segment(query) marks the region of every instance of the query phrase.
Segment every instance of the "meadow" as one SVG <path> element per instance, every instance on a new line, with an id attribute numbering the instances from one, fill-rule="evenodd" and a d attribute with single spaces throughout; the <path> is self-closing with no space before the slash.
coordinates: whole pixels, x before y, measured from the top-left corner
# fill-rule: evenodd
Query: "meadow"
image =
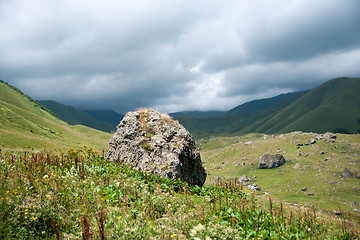
<path id="1" fill-rule="evenodd" d="M 244 187 L 231 180 L 218 180 L 212 184 L 207 184 L 203 187 L 191 186 L 179 180 L 175 181 L 138 171 L 123 164 L 104 160 L 104 153 L 85 146 L 79 149 L 48 151 L 35 151 L 13 152 L 0 150 L 0 239 L 7 239 L 360 239 L 359 231 L 350 215 L 346 214 L 334 218 L 318 212 L 311 208 L 289 207 L 282 202 L 271 198 L 261 199 Z"/>

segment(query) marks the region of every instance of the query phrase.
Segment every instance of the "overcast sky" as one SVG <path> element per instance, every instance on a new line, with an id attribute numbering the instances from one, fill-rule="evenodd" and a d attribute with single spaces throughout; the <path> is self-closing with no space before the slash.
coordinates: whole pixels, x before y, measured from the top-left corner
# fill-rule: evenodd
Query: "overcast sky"
<path id="1" fill-rule="evenodd" d="M 274 96 L 283 93 L 313 88 L 330 79 L 343 76 L 360 77 L 360 0 L 354 0 L 185 0 L 0 0 L 0 79 L 15 86 L 34 99 L 41 100 L 53 100 L 82 109 L 110 109 L 123 113 L 141 107 L 150 107 L 166 112 L 189 110 L 227 110 L 250 100 Z"/>

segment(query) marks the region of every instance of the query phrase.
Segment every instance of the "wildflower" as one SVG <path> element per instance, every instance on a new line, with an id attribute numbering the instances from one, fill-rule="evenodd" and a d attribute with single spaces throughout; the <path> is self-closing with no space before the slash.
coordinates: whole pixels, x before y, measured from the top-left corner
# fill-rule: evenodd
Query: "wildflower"
<path id="1" fill-rule="evenodd" d="M 120 216 L 116 219 L 121 219 L 123 217 L 121 216 Z"/>
<path id="2" fill-rule="evenodd" d="M 36 217 L 31 217 L 32 220 L 36 220 L 38 218 Z"/>

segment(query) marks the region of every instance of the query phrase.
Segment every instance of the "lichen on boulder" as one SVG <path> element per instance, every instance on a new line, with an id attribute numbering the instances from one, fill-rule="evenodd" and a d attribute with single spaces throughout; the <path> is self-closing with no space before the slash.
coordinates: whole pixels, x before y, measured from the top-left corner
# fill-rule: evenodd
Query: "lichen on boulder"
<path id="1" fill-rule="evenodd" d="M 169 115 L 152 110 L 146 109 L 142 109 L 135 112 L 128 112 L 118 126 L 116 131 L 109 141 L 109 149 L 105 157 L 112 161 L 126 163 L 137 169 L 159 175 L 160 176 L 170 178 L 175 180 L 179 178 L 191 184 L 202 186 L 206 179 L 206 173 L 201 161 L 200 154 L 195 144 L 195 140 L 192 136 L 178 121 L 174 121 Z"/>

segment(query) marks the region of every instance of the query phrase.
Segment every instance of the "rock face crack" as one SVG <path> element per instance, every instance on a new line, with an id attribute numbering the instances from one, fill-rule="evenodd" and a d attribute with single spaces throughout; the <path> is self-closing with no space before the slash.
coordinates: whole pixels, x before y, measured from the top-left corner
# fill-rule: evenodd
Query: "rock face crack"
<path id="1" fill-rule="evenodd" d="M 191 134 L 181 125 L 176 121 L 172 120 L 170 116 L 156 111 L 144 109 L 136 112 L 128 112 L 117 127 L 117 130 L 111 138 L 109 144 L 109 149 L 106 155 L 107 159 L 117 162 L 118 161 L 126 163 L 138 169 L 160 175 L 161 176 L 173 179 L 179 178 L 192 184 L 202 186 L 206 179 L 206 173 L 201 161 L 200 153 L 196 147 L 195 141 Z"/>

